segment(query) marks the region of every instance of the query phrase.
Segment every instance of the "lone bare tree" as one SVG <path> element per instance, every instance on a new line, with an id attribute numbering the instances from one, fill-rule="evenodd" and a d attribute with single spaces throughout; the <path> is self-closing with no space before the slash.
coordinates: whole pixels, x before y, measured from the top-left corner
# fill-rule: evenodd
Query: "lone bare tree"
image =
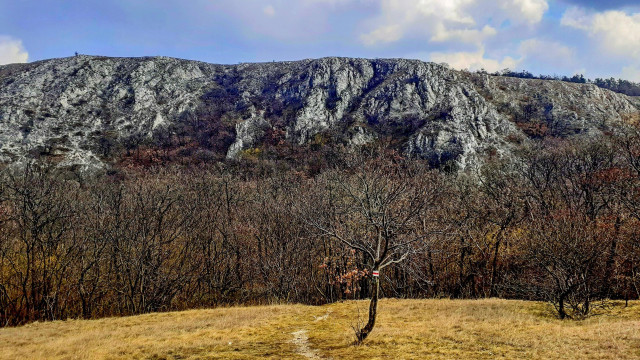
<path id="1" fill-rule="evenodd" d="M 402 262 L 412 254 L 420 251 L 429 235 L 433 233 L 426 220 L 425 214 L 436 202 L 438 196 L 437 175 L 424 171 L 399 159 L 379 158 L 358 163 L 358 169 L 349 174 L 342 172 L 332 172 L 315 182 L 316 190 L 308 199 L 308 206 L 312 209 L 306 219 L 307 223 L 319 231 L 320 235 L 328 237 L 364 254 L 366 259 L 367 274 L 371 276 L 371 298 L 367 323 L 363 328 L 356 331 L 356 344 L 362 343 L 372 331 L 375 326 L 380 288 L 379 274 L 388 266 Z"/>

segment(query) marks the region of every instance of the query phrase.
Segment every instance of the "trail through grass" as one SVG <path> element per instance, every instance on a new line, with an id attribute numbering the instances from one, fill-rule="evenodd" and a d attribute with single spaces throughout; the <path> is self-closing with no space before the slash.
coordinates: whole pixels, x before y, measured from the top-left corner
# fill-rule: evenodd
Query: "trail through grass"
<path id="1" fill-rule="evenodd" d="M 559 359 L 640 359 L 640 302 L 633 302 L 626 308 L 620 303 L 607 311 L 581 322 L 556 320 L 545 303 L 498 300 L 387 300 L 381 301 L 376 328 L 363 346 L 353 346 L 354 333 L 351 327 L 356 321 L 357 309 L 366 309 L 367 302 L 347 302 L 318 307 L 295 305 L 223 308 L 85 321 L 78 320 L 31 324 L 23 327 L 0 329 L 0 359 L 265 359 Z"/>

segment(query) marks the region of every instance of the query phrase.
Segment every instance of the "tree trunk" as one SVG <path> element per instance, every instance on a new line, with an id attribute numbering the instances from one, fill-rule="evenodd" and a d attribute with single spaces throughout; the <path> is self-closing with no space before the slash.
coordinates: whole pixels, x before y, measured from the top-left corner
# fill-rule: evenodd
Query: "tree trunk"
<path id="1" fill-rule="evenodd" d="M 561 296 L 558 303 L 558 310 L 559 318 L 563 320 L 567 317 L 567 315 L 564 308 L 564 296 Z"/>
<path id="2" fill-rule="evenodd" d="M 582 315 L 586 317 L 589 314 L 590 310 L 590 299 L 587 297 L 584 302 L 583 305 L 582 311 Z"/>
<path id="3" fill-rule="evenodd" d="M 454 298 L 463 298 L 463 289 L 465 285 L 464 265 L 466 254 L 466 243 L 465 239 L 462 235 L 460 238 L 460 244 L 461 250 L 459 260 L 459 264 L 458 285 L 456 289 L 454 290 L 453 295 Z"/>
<path id="4" fill-rule="evenodd" d="M 628 290 L 625 295 L 625 308 L 629 307 L 628 306 L 629 300 Z"/>
<path id="5" fill-rule="evenodd" d="M 490 289 L 490 297 L 497 297 L 496 284 L 497 275 L 498 267 L 498 259 L 500 248 L 502 241 L 502 234 L 504 230 L 504 227 L 502 227 L 496 236 L 496 242 L 492 262 L 491 268 Z"/>
<path id="6" fill-rule="evenodd" d="M 358 331 L 356 344 L 361 344 L 368 336 L 373 329 L 375 324 L 377 313 L 377 307 L 379 295 L 379 277 L 374 276 L 371 290 L 372 294 L 369 309 L 369 316 L 368 321 L 364 328 Z"/>
<path id="7" fill-rule="evenodd" d="M 609 247 L 608 256 L 605 266 L 604 277 L 604 282 L 601 291 L 601 296 L 608 298 L 611 292 L 611 278 L 613 278 L 616 254 L 617 254 L 617 247 L 621 224 L 621 220 L 620 216 L 617 216 L 615 221 L 614 230 L 614 235 Z"/>

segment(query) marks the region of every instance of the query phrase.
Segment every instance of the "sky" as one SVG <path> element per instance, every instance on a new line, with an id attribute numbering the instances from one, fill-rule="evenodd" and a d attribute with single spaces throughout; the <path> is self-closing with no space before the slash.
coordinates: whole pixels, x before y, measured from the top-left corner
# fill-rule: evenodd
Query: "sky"
<path id="1" fill-rule="evenodd" d="M 376 58 L 406 58 L 445 63 L 458 69 L 497 71 L 505 69 L 530 71 L 535 74 L 564 75 L 583 74 L 589 78 L 614 77 L 640 81 L 640 0 L 74 0 L 0 0 L 0 65 L 69 56 L 75 53 L 110 56 L 167 56 L 224 64 L 305 59 L 332 56 Z"/>

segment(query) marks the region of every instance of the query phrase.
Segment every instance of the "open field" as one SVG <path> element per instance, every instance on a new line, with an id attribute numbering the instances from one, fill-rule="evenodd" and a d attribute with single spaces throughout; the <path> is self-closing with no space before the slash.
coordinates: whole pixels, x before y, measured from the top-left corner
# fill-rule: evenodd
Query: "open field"
<path id="1" fill-rule="evenodd" d="M 355 323 L 358 308 L 365 315 L 367 302 L 347 302 L 318 307 L 295 305 L 244 307 L 153 314 L 131 317 L 83 321 L 79 320 L 32 324 L 23 327 L 0 329 L 0 359 L 202 359 L 288 358 L 293 359 L 497 359 L 640 359 L 640 302 L 632 302 L 627 309 L 620 304 L 585 321 L 561 321 L 554 318 L 546 304 L 491 299 L 487 300 L 384 300 L 380 303 L 378 322 L 372 334 L 363 346 L 350 346 L 354 336 L 350 326 Z"/>

